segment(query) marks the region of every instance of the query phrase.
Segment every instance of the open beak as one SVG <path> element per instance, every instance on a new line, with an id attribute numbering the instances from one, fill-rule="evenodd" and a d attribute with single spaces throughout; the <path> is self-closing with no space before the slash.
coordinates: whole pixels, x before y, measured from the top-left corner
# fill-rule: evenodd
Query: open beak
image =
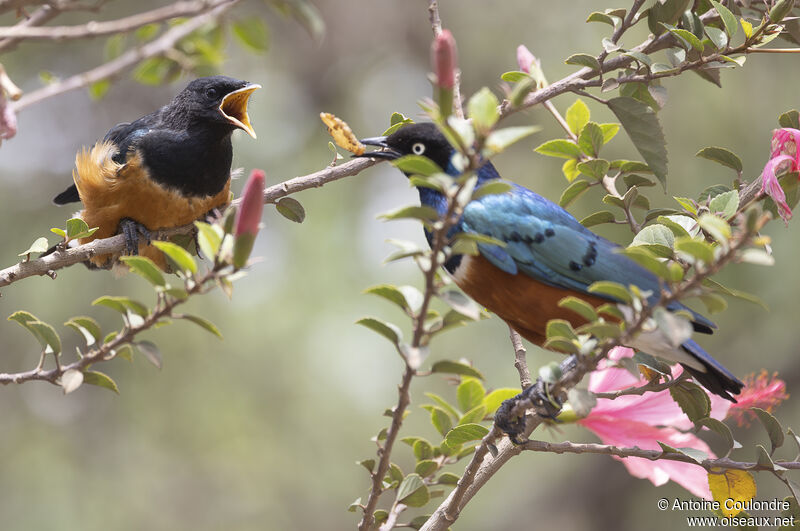
<path id="1" fill-rule="evenodd" d="M 390 148 L 386 142 L 387 138 L 386 136 L 374 137 L 359 140 L 362 144 L 376 146 L 384 148 L 384 150 L 367 152 L 357 157 L 365 157 L 378 159 L 393 160 L 400 158 L 402 154 Z"/>
<path id="2" fill-rule="evenodd" d="M 219 107 L 220 111 L 224 117 L 237 127 L 242 129 L 255 139 L 256 134 L 250 122 L 247 109 L 249 99 L 253 92 L 261 87 L 261 85 L 255 84 L 249 84 L 244 87 L 229 93 L 224 97 Z"/>

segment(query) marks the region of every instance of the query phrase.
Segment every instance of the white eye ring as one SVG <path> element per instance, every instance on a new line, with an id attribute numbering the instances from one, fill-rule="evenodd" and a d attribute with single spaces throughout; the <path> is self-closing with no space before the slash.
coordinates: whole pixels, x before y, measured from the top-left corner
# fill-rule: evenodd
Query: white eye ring
<path id="1" fill-rule="evenodd" d="M 412 152 L 416 155 L 421 155 L 425 152 L 426 146 L 422 143 L 418 142 L 412 145 Z"/>

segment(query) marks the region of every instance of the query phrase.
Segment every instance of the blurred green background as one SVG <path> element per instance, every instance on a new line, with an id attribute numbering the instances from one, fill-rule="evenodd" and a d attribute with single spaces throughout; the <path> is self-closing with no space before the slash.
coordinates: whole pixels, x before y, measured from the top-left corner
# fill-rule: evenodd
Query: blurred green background
<path id="1" fill-rule="evenodd" d="M 160 372 L 140 357 L 99 366 L 119 383 L 121 396 L 87 385 L 67 397 L 56 387 L 36 382 L 0 389 L 0 528 L 12 530 L 178 530 L 353 529 L 359 517 L 345 508 L 368 488 L 368 474 L 353 462 L 375 456 L 371 437 L 389 422 L 381 413 L 395 403 L 402 364 L 388 343 L 353 322 L 367 314 L 403 323 L 402 316 L 382 301 L 360 294 L 367 287 L 382 282 L 421 285 L 413 263 L 381 264 L 391 250 L 387 237 L 424 241 L 416 223 L 378 221 L 376 214 L 418 200 L 403 177 L 385 163 L 360 175 L 296 195 L 309 212 L 303 225 L 292 224 L 267 207 L 254 255 L 264 257 L 236 287 L 232 302 L 218 292 L 190 302 L 188 310 L 214 320 L 226 338 L 222 342 L 190 324 L 180 323 L 145 334 L 164 352 L 164 367 Z M 358 136 L 382 133 L 393 110 L 419 118 L 416 101 L 431 94 L 427 76 L 431 33 L 425 1 L 323 0 L 316 2 L 328 27 L 323 43 L 315 44 L 299 26 L 257 2 L 242 3 L 228 17 L 260 16 L 270 25 L 272 48 L 258 56 L 230 43 L 222 72 L 264 85 L 253 97 L 250 113 L 259 140 L 235 133 L 235 166 L 266 169 L 269 184 L 321 169 L 331 161 L 319 111 L 332 112 L 348 121 Z M 50 99 L 20 113 L 18 136 L 0 146 L 0 263 L 11 266 L 29 243 L 69 217 L 73 211 L 51 205 L 51 198 L 69 184 L 75 151 L 101 137 L 114 123 L 132 120 L 167 102 L 188 80 L 161 87 L 143 86 L 124 76 L 100 102 L 79 91 Z M 683 528 L 685 513 L 656 510 L 657 499 L 691 496 L 673 483 L 659 489 L 629 476 L 622 465 L 605 456 L 528 455 L 515 458 L 470 504 L 455 527 L 461 529 L 559 528 L 563 530 Z M 744 68 L 724 71 L 722 90 L 691 74 L 664 82 L 670 99 L 661 117 L 670 153 L 669 193 L 648 189 L 653 205 L 672 206 L 672 195 L 695 197 L 708 185 L 731 181 L 731 171 L 693 156 L 702 146 L 725 146 L 741 155 L 748 180 L 759 175 L 780 113 L 797 106 L 797 56 L 750 56 Z M 484 85 L 498 89 L 500 73 L 516 69 L 515 48 L 524 43 L 538 56 L 549 79 L 556 80 L 575 70 L 562 60 L 576 52 L 597 53 L 609 26 L 583 23 L 590 11 L 609 6 L 591 1 L 553 2 L 442 0 L 441 17 L 457 38 L 466 96 Z M 778 222 L 768 226 L 777 262 L 774 267 L 732 266 L 719 280 L 763 297 L 771 312 L 735 300 L 717 319 L 720 332 L 700 342 L 740 377 L 763 368 L 781 373 L 791 392 L 800 382 L 797 341 L 792 334 L 800 308 L 795 280 L 798 236 Z M 2 290 L 0 316 L 22 308 L 57 326 L 72 315 L 91 314 L 109 330 L 118 325 L 118 317 L 89 303 L 102 293 L 150 299 L 152 291 L 139 277 L 89 271 L 79 266 L 59 271 L 57 280 L 34 277 Z M 488 388 L 519 385 L 505 324 L 493 318 L 444 335 L 433 344 L 432 360 L 470 358 L 485 375 Z M 65 78 L 102 61 L 102 39 L 63 43 L 31 42 L 0 58 L 13 79 L 28 92 L 38 87 L 41 69 Z M 562 134 L 550 116 L 538 107 L 513 120 L 545 128 L 497 159 L 500 173 L 555 200 L 566 185 L 558 161 L 532 153 L 533 146 Z M 34 340 L 16 324 L 0 322 L 0 371 L 20 371 L 35 366 L 39 350 Z M 416 380 L 405 434 L 437 438 L 421 405 L 431 389 L 453 400 L 455 389 L 439 377 Z M 570 426 L 537 434 L 555 440 L 595 441 L 584 429 Z M 160 2 L 115 2 L 102 11 L 102 17 L 118 17 Z M 623 132 L 607 148 L 611 158 L 638 158 Z M 787 495 L 775 479 L 760 475 L 758 500 Z M 592 191 L 571 209 L 579 217 L 598 209 L 600 194 Z M 800 430 L 796 400 L 779 408 L 778 416 Z M 760 427 L 735 432 L 744 444 L 767 441 Z M 394 459 L 408 472 L 414 464 L 409 448 L 400 443 Z M 528 357 L 532 369 L 556 357 L 533 346 Z M 597 121 L 612 121 L 610 113 L 589 102 Z M 76 336 L 65 330 L 65 353 L 78 345 Z M 576 98 L 567 94 L 554 101 L 563 112 Z M 631 236 L 622 229 L 603 233 L 625 243 Z M 749 450 L 734 455 L 743 460 L 755 459 Z M 642 29 L 622 44 L 636 45 Z"/>

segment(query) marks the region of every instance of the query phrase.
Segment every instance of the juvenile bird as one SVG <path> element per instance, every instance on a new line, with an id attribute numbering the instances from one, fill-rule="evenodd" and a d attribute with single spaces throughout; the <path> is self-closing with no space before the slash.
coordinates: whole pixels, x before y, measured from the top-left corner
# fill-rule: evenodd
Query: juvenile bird
<path id="1" fill-rule="evenodd" d="M 81 239 L 80 244 L 122 232 L 125 236 L 127 253 L 143 255 L 154 260 L 162 269 L 166 269 L 165 255 L 149 244 L 151 231 L 188 224 L 214 209 L 226 205 L 230 198 L 230 174 L 232 159 L 231 134 L 238 128 L 256 137 L 247 112 L 249 97 L 261 86 L 225 76 L 213 76 L 194 80 L 168 104 L 153 112 L 132 122 L 118 124 L 90 149 L 83 149 L 76 155 L 76 168 L 73 172 L 74 184 L 54 198 L 54 203 L 58 205 L 81 201 L 84 207 L 79 216 L 91 227 L 100 227 L 92 236 Z M 92 257 L 90 262 L 96 267 L 110 267 L 118 257 L 106 254 Z"/>
<path id="2" fill-rule="evenodd" d="M 552 319 L 564 319 L 577 326 L 587 323 L 573 312 L 557 305 L 565 296 L 574 295 L 596 306 L 615 299 L 587 291 L 592 283 L 603 280 L 635 285 L 654 294 L 648 302 L 655 303 L 659 298 L 660 286 L 656 276 L 627 257 L 615 252 L 618 246 L 587 229 L 564 209 L 526 188 L 513 184 L 507 193 L 486 195 L 467 204 L 453 232 L 478 233 L 505 242 L 506 246 L 478 243 L 479 255 L 453 255 L 444 265 L 459 287 L 477 302 L 498 315 L 525 338 L 540 346 L 546 341 L 546 323 Z M 691 339 L 677 346 L 671 345 L 662 334 L 642 332 L 627 346 L 670 360 L 680 362 L 698 382 L 712 392 L 735 403 L 734 395 L 739 393 L 744 384 Z M 432 122 L 405 126 L 389 136 L 363 139 L 362 143 L 385 148 L 362 156 L 393 160 L 408 154 L 422 155 L 430 159 L 452 176 L 460 175 L 451 160 L 456 151 Z M 441 217 L 446 212 L 447 202 L 443 194 L 430 188 L 418 187 L 421 203 L 435 209 Z M 689 311 L 694 331 L 711 334 L 715 325 L 701 315 L 674 301 L 666 307 L 669 311 Z M 494 166 L 487 161 L 477 172 L 478 186 L 500 177 Z M 432 234 L 426 230 L 427 240 L 431 243 Z"/>

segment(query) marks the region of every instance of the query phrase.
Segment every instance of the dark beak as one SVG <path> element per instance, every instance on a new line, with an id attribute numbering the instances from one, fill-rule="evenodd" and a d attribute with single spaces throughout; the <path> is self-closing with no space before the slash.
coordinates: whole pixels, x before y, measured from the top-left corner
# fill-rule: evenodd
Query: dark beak
<path id="1" fill-rule="evenodd" d="M 365 157 L 378 159 L 393 160 L 400 158 L 402 154 L 390 148 L 386 142 L 387 138 L 386 136 L 382 136 L 378 137 L 374 137 L 362 139 L 359 141 L 363 144 L 385 148 L 381 151 L 377 151 L 367 152 L 357 157 Z"/>

